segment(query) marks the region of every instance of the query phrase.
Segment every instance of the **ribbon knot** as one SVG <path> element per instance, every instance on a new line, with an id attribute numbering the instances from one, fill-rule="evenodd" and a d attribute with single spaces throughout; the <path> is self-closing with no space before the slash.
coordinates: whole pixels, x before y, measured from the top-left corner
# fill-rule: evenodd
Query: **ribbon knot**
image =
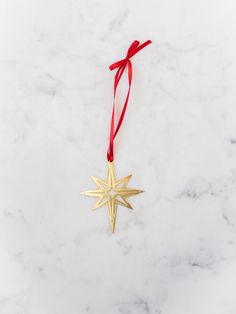
<path id="1" fill-rule="evenodd" d="M 110 66 L 109 68 L 112 72 L 112 70 L 117 69 L 114 80 L 114 94 L 112 114 L 111 120 L 110 133 L 109 146 L 107 154 L 107 158 L 110 163 L 114 160 L 114 140 L 120 128 L 123 121 L 128 103 L 131 88 L 132 78 L 132 64 L 130 60 L 130 58 L 131 58 L 142 49 L 151 43 L 151 41 L 149 40 L 140 45 L 139 41 L 135 40 L 130 46 L 127 52 L 127 54 L 125 58 L 116 62 L 111 65 Z M 115 107 L 116 93 L 119 82 L 124 72 L 126 67 L 127 67 L 128 73 L 128 89 L 125 101 L 117 124 L 116 129 L 115 128 Z"/>
<path id="2" fill-rule="evenodd" d="M 151 41 L 149 40 L 144 43 L 140 45 L 139 46 L 140 42 L 139 41 L 135 40 L 128 49 L 127 54 L 125 58 L 116 62 L 111 65 L 110 66 L 109 68 L 111 71 L 115 69 L 123 66 L 127 64 L 130 58 L 131 58 L 142 49 L 151 43 Z"/>

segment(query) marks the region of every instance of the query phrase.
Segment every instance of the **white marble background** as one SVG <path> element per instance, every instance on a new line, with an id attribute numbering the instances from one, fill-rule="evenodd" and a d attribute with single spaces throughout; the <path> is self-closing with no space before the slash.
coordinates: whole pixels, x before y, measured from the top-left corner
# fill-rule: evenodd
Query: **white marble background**
<path id="1" fill-rule="evenodd" d="M 227 0 L 163 0 L 153 1 L 123 0 L 119 1 L 99 0 L 1 0 L 0 7 L 0 314 L 236 314 L 236 41 L 236 2 Z M 154 43 L 134 57 L 134 81 L 129 108 L 117 144 L 116 165 L 118 177 L 133 173 L 132 186 L 144 189 L 145 193 L 131 200 L 135 210 L 119 208 L 116 234 L 112 235 L 109 228 L 106 208 L 91 212 L 93 200 L 79 195 L 80 191 L 94 187 L 89 175 L 104 176 L 106 171 L 106 154 L 112 98 L 113 73 L 107 67 L 124 56 L 129 45 L 135 38 L 141 41 L 152 39 Z"/>

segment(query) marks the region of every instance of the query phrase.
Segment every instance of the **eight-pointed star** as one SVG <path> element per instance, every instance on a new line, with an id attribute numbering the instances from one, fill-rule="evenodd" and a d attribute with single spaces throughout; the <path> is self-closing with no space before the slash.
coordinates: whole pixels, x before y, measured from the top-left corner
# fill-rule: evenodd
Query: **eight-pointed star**
<path id="1" fill-rule="evenodd" d="M 126 198 L 144 192 L 141 190 L 134 189 L 127 187 L 132 175 L 130 175 L 116 181 L 114 166 L 113 162 L 108 162 L 108 175 L 106 181 L 97 177 L 91 176 L 98 189 L 82 192 L 81 194 L 94 197 L 98 197 L 98 200 L 93 208 L 96 209 L 106 205 L 108 206 L 109 214 L 109 218 L 111 226 L 112 232 L 116 231 L 115 230 L 116 219 L 117 211 L 117 206 L 120 205 L 132 209 L 132 207 Z"/>

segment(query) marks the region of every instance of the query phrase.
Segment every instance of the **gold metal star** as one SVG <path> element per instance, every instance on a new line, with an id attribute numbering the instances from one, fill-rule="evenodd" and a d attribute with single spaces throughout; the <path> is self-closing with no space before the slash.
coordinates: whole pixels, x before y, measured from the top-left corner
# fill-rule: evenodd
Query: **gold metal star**
<path id="1" fill-rule="evenodd" d="M 132 207 L 126 198 L 144 192 L 141 190 L 134 189 L 127 187 L 132 175 L 130 175 L 116 181 L 114 166 L 113 162 L 108 162 L 108 175 L 106 181 L 97 177 L 93 176 L 92 175 L 92 179 L 96 185 L 98 189 L 82 192 L 81 194 L 94 197 L 98 197 L 98 201 L 96 203 L 93 209 L 96 209 L 106 205 L 108 206 L 109 214 L 109 218 L 112 231 L 114 234 L 116 221 L 117 211 L 117 206 L 120 205 L 132 209 Z"/>

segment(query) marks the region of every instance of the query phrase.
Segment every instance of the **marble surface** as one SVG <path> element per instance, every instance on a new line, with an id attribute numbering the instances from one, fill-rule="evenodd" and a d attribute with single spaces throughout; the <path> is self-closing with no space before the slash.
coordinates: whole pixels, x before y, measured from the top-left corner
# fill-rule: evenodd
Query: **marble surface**
<path id="1" fill-rule="evenodd" d="M 0 252 L 0 314 L 236 314 L 235 292 L 236 288 L 236 58 L 236 5 L 235 1 L 201 0 L 164 1 L 52 0 L 1 0 L 0 5 Z M 111 112 L 113 75 L 108 69 L 109 64 L 124 57 L 128 46 L 135 39 L 142 41 L 151 39 L 154 43 L 134 57 L 134 81 L 127 115 L 116 142 L 116 169 L 118 178 L 133 173 L 131 187 L 143 188 L 146 192 L 132 199 L 133 211 L 121 207 L 118 212 L 116 233 L 112 236 L 108 223 L 107 208 L 91 211 L 93 200 L 80 195 L 80 191 L 94 187 L 89 175 L 105 176 L 109 121 Z"/>

